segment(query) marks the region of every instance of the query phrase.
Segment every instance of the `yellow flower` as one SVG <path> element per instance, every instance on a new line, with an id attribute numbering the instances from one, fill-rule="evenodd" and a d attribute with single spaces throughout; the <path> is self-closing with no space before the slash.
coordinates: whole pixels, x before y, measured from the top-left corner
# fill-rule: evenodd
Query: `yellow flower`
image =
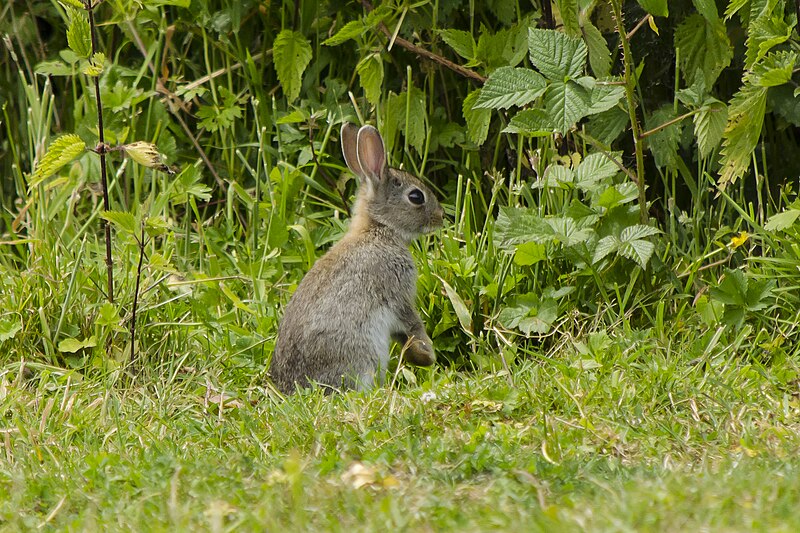
<path id="1" fill-rule="evenodd" d="M 743 245 L 749 239 L 749 235 L 747 231 L 742 231 L 736 236 L 732 237 L 729 245 L 733 250 Z"/>

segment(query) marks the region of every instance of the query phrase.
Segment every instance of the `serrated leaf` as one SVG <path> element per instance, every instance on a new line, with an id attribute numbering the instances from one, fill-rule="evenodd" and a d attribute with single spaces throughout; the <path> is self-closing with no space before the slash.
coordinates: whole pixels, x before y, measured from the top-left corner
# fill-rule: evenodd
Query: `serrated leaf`
<path id="1" fill-rule="evenodd" d="M 379 54 L 371 54 L 360 61 L 356 68 L 365 96 L 370 103 L 377 106 L 380 100 L 384 75 L 384 69 L 383 62 Z"/>
<path id="2" fill-rule="evenodd" d="M 553 232 L 550 240 L 557 243 L 561 243 L 568 247 L 578 244 L 586 242 L 594 235 L 594 229 L 582 227 L 575 220 L 569 217 L 549 217 L 544 219 L 545 223 L 550 226 Z"/>
<path id="3" fill-rule="evenodd" d="M 699 13 L 705 18 L 710 21 L 718 20 L 719 17 L 716 5 L 715 0 L 692 0 L 692 2 Z"/>
<path id="4" fill-rule="evenodd" d="M 620 170 L 617 165 L 611 157 L 620 153 L 607 155 L 601 152 L 597 152 L 588 155 L 580 164 L 575 171 L 575 177 L 574 181 L 577 187 L 586 191 L 593 189 L 596 183 L 609 179 L 616 175 Z"/>
<path id="5" fill-rule="evenodd" d="M 498 246 L 506 249 L 527 242 L 547 243 L 553 240 L 554 230 L 544 220 L 527 209 L 508 207 L 501 207 L 495 224 L 494 239 Z"/>
<path id="6" fill-rule="evenodd" d="M 69 13 L 70 20 L 67 31 L 67 40 L 69 48 L 75 52 L 80 58 L 88 58 L 92 54 L 90 26 L 85 13 L 81 10 L 70 8 Z"/>
<path id="7" fill-rule="evenodd" d="M 603 237 L 599 240 L 595 248 L 592 260 L 593 265 L 597 263 L 609 255 L 616 252 L 619 246 L 619 240 L 613 235 Z"/>
<path id="8" fill-rule="evenodd" d="M 463 300 L 453 288 L 444 279 L 439 278 L 442 283 L 446 293 L 450 301 L 462 327 L 465 331 L 472 332 L 472 316 Z"/>
<path id="9" fill-rule="evenodd" d="M 480 97 L 481 90 L 477 89 L 469 94 L 464 100 L 462 104 L 462 113 L 465 119 L 467 127 L 467 138 L 472 142 L 479 146 L 483 144 L 487 138 L 491 117 L 491 110 L 485 109 L 475 108 L 474 105 Z"/>
<path id="10" fill-rule="evenodd" d="M 565 81 L 553 81 L 545 94 L 543 106 L 558 131 L 565 134 L 582 118 L 588 113 L 591 105 L 591 95 L 585 88 L 572 80 Z"/>
<path id="11" fill-rule="evenodd" d="M 668 0 L 637 0 L 640 6 L 646 11 L 652 15 L 657 16 L 664 17 L 668 17 L 669 13 L 668 8 Z"/>
<path id="12" fill-rule="evenodd" d="M 629 114 L 619 106 L 615 106 L 608 110 L 593 116 L 589 119 L 586 126 L 586 130 L 589 135 L 608 145 L 615 141 L 625 129 L 629 122 L 630 118 Z"/>
<path id="13" fill-rule="evenodd" d="M 764 229 L 768 231 L 782 231 L 794 225 L 798 218 L 800 218 L 800 209 L 786 209 L 788 210 L 776 214 L 770 217 L 764 225 Z"/>
<path id="14" fill-rule="evenodd" d="M 514 133 L 532 136 L 533 137 L 542 137 L 550 135 L 556 130 L 551 119 L 543 109 L 527 109 L 519 112 L 513 117 L 506 128 L 502 132 L 509 133 Z"/>
<path id="15" fill-rule="evenodd" d="M 707 157 L 719 145 L 724 131 L 728 116 L 728 109 L 725 104 L 713 99 L 709 103 L 701 108 L 697 114 L 693 117 L 695 138 L 697 138 L 698 146 L 701 157 Z"/>
<path id="16" fill-rule="evenodd" d="M 633 240 L 631 241 L 621 242 L 618 249 L 618 253 L 637 263 L 641 268 L 645 268 L 655 249 L 655 245 L 649 241 L 643 240 Z"/>
<path id="17" fill-rule="evenodd" d="M 772 52 L 764 58 L 764 60 L 754 65 L 753 69 L 752 78 L 754 82 L 763 87 L 772 87 L 782 85 L 790 81 L 797 58 L 796 53 L 787 51 Z"/>
<path id="18" fill-rule="evenodd" d="M 581 36 L 581 32 L 578 17 L 578 4 L 577 0 L 556 0 L 556 2 L 566 34 L 575 37 Z"/>
<path id="19" fill-rule="evenodd" d="M 528 242 L 517 245 L 514 254 L 514 263 L 521 266 L 529 266 L 546 259 L 546 245 L 533 242 Z"/>
<path id="20" fill-rule="evenodd" d="M 526 334 L 536 333 L 541 334 L 546 334 L 558 317 L 558 304 L 553 298 L 540 298 L 532 293 L 528 293 L 515 297 L 510 301 L 508 306 L 501 310 L 498 319 L 504 327 L 511 329 L 518 329 Z"/>
<path id="21" fill-rule="evenodd" d="M 675 123 L 652 134 L 647 137 L 647 145 L 653 155 L 655 164 L 660 168 L 667 168 L 672 169 L 676 167 L 677 152 L 681 134 L 681 127 L 680 123 Z M 652 130 L 663 125 L 676 118 L 673 106 L 669 104 L 661 107 L 646 119 L 647 129 Z"/>
<path id="22" fill-rule="evenodd" d="M 321 44 L 328 46 L 337 46 L 349 40 L 354 39 L 365 33 L 366 25 L 360 20 L 354 20 L 347 23 L 335 34 L 326 40 Z"/>
<path id="23" fill-rule="evenodd" d="M 638 190 L 635 183 L 629 181 L 609 187 L 598 196 L 592 199 L 592 207 L 601 207 L 609 210 L 621 205 L 634 201 L 638 195 Z"/>
<path id="24" fill-rule="evenodd" d="M 733 50 L 724 24 L 720 19 L 709 20 L 698 14 L 693 14 L 686 18 L 675 31 L 674 42 L 675 47 L 680 49 L 680 61 L 683 77 L 688 85 L 694 85 L 698 72 L 702 73 L 706 87 L 712 87 L 723 69 L 730 65 L 733 55 Z"/>
<path id="25" fill-rule="evenodd" d="M 601 32 L 588 20 L 583 23 L 582 32 L 587 46 L 589 63 L 596 78 L 603 78 L 610 75 L 611 67 L 611 55 L 606 41 Z"/>
<path id="26" fill-rule="evenodd" d="M 313 54 L 309 42 L 300 32 L 284 29 L 277 36 L 273 44 L 273 58 L 278 78 L 281 84 L 283 91 L 289 102 L 293 102 L 299 95 L 302 82 L 302 76 L 311 60 Z"/>
<path id="27" fill-rule="evenodd" d="M 97 77 L 101 75 L 104 69 L 106 58 L 102 52 L 94 53 L 91 58 L 82 62 L 82 72 L 86 75 L 92 77 Z"/>
<path id="28" fill-rule="evenodd" d="M 584 42 L 580 39 L 570 37 L 554 30 L 547 30 L 530 28 L 528 34 L 528 41 L 530 58 L 535 67 L 546 77 L 551 80 L 563 82 L 565 78 L 576 78 L 582 75 L 584 70 L 588 51 Z"/>
<path id="29" fill-rule="evenodd" d="M 620 233 L 619 238 L 621 242 L 627 242 L 642 239 L 662 233 L 660 229 L 650 226 L 638 224 L 637 225 L 629 226 L 623 229 Z"/>
<path id="30" fill-rule="evenodd" d="M 751 156 L 757 145 L 763 125 L 766 105 L 767 88 L 755 85 L 748 78 L 739 92 L 735 94 L 730 103 L 728 111 L 728 123 L 723 134 L 723 146 L 721 152 L 721 166 L 718 184 L 724 187 L 738 179 L 748 170 L 751 160 Z"/>
<path id="31" fill-rule="evenodd" d="M 547 84 L 545 79 L 535 71 L 526 68 L 502 67 L 494 71 L 487 80 L 474 107 L 479 108 L 505 109 L 515 105 L 522 106 L 534 100 L 544 93 Z"/>
<path id="32" fill-rule="evenodd" d="M 51 143 L 41 161 L 39 161 L 29 184 L 29 188 L 34 188 L 84 152 L 85 148 L 85 143 L 76 134 L 67 134 L 56 139 Z"/>
<path id="33" fill-rule="evenodd" d="M 460 56 L 465 59 L 470 60 L 474 59 L 477 54 L 477 45 L 471 33 L 466 31 L 451 29 L 446 29 L 438 32 L 444 41 Z"/>
<path id="34" fill-rule="evenodd" d="M 103 211 L 100 216 L 112 224 L 118 231 L 122 231 L 129 234 L 138 234 L 135 216 L 129 212 L 115 211 L 108 210 L 110 211 Z"/>
<path id="35" fill-rule="evenodd" d="M 596 84 L 591 92 L 591 103 L 586 115 L 592 115 L 604 112 L 616 106 L 624 96 L 624 87 L 617 85 Z"/>
<path id="36" fill-rule="evenodd" d="M 791 36 L 792 28 L 784 19 L 782 2 L 771 1 L 752 5 L 754 10 L 764 7 L 750 22 L 748 29 L 745 69 L 752 69 L 754 65 L 767 55 L 772 48 L 789 40 Z"/>
<path id="37" fill-rule="evenodd" d="M 85 7 L 81 0 L 59 0 L 65 5 L 74 7 L 78 9 L 85 9 Z"/>

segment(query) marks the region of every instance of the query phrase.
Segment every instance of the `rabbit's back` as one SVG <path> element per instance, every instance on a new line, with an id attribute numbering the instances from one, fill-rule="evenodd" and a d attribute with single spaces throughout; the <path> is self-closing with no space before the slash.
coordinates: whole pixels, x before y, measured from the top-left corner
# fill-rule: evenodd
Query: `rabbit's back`
<path id="1" fill-rule="evenodd" d="M 380 380 L 388 364 L 391 335 L 400 330 L 399 318 L 395 313 L 398 301 L 413 302 L 416 290 L 416 269 L 406 245 L 397 241 L 376 226 L 365 233 L 349 234 L 316 263 L 300 283 L 287 307 L 278 332 L 278 338 L 271 366 L 271 378 L 282 392 L 292 392 L 296 384 L 302 387 L 313 381 L 336 388 L 362 388 L 371 386 L 376 374 Z"/>

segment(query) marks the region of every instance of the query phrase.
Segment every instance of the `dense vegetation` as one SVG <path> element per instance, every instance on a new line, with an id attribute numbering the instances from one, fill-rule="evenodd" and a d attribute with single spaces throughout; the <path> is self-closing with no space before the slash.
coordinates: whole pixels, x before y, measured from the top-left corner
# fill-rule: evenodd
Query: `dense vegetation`
<path id="1" fill-rule="evenodd" d="M 221 529 L 236 526 L 502 528 L 521 524 L 583 528 L 796 528 L 800 333 L 800 166 L 799 5 L 784 0 L 406 1 L 105 0 L 18 1 L 0 6 L 0 421 L 5 459 L 0 477 L 0 525 L 23 529 L 48 524 L 81 529 L 100 524 Z M 374 124 L 383 132 L 393 164 L 423 177 L 438 193 L 449 219 L 443 230 L 413 245 L 420 273 L 418 305 L 442 363 L 431 371 L 398 365 L 384 390 L 326 398 L 315 390 L 284 402 L 269 384 L 269 361 L 283 307 L 302 275 L 346 229 L 355 183 L 340 155 L 338 132 L 343 121 Z"/>

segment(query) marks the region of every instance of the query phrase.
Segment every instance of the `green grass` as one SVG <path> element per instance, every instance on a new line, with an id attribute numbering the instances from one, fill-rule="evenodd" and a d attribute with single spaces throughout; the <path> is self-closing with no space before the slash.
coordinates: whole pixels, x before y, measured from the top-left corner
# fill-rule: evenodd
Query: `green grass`
<path id="1" fill-rule="evenodd" d="M 733 359 L 720 344 L 703 357 L 695 342 L 683 337 L 667 347 L 641 334 L 639 339 L 606 337 L 602 353 L 589 357 L 570 342 L 554 353 L 511 366 L 511 372 L 460 373 L 440 368 L 408 384 L 399 371 L 393 385 L 365 394 L 324 395 L 314 391 L 282 400 L 267 388 L 237 381 L 214 368 L 177 368 L 174 377 L 148 377 L 128 387 L 42 365 L 7 366 L 0 377 L 0 417 L 4 420 L 0 472 L 0 527 L 8 530 L 55 529 L 174 530 L 509 530 L 749 530 L 792 531 L 800 527 L 797 505 L 800 500 L 799 388 L 787 373 Z"/>

